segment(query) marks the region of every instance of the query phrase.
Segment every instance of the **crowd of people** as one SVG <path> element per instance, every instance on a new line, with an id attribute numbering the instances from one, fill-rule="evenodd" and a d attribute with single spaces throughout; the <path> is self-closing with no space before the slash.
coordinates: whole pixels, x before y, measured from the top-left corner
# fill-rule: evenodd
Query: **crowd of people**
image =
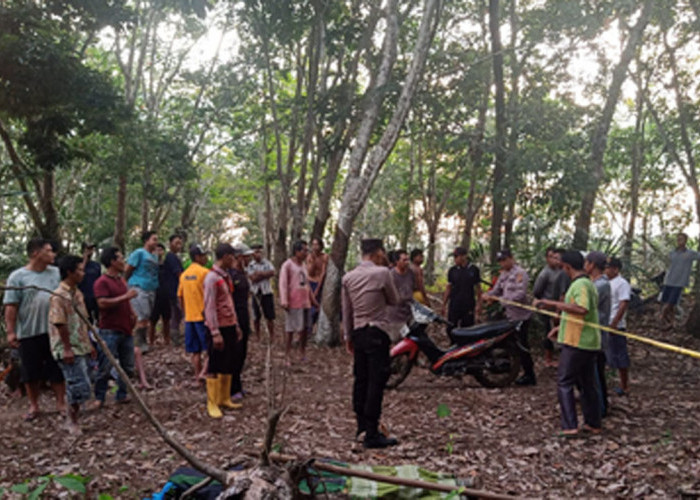
<path id="1" fill-rule="evenodd" d="M 212 252 L 196 244 L 190 245 L 185 266 L 180 256 L 184 242 L 180 235 L 169 236 L 167 250 L 153 230 L 142 233 L 142 246 L 126 257 L 120 248 L 111 246 L 101 249 L 99 264 L 93 260 L 96 244 L 82 243 L 82 255 L 66 255 L 57 260 L 52 242 L 32 238 L 27 245 L 28 264 L 9 275 L 4 300 L 8 344 L 18 352 L 29 404 L 26 421 L 39 416 L 39 382 L 50 381 L 59 411 L 67 413 L 70 429 L 79 433 L 78 414 L 83 403 L 103 407 L 111 380 L 117 381 L 116 403 L 128 402 L 126 384 L 113 371 L 92 334 L 90 323 L 129 377 L 137 377 L 142 390 L 152 388 L 143 359 L 156 340 L 159 321 L 164 344 L 183 343 L 192 365 L 192 388 L 206 388 L 206 411 L 211 418 L 221 418 L 224 410 L 241 410 L 246 393 L 241 378 L 252 333 L 261 340 L 263 326 L 272 343 L 275 339 L 275 288 L 272 281 L 276 276 L 279 305 L 284 311 L 284 348 L 286 365 L 307 361 L 306 343 L 318 320 L 329 257 L 320 239 L 293 242 L 291 256 L 277 269 L 263 254 L 263 245 L 219 243 Z M 519 323 L 518 335 L 522 372 L 515 384 L 534 387 L 537 383 L 528 335 L 534 307 L 557 312 L 559 317 L 543 316 L 548 334 L 544 344 L 546 366 L 557 367 L 558 398 L 561 410 L 562 437 L 601 431 L 601 420 L 608 410 L 605 366 L 619 371 L 618 395 L 628 394 L 630 361 L 625 337 L 601 330 L 598 325 L 624 332 L 631 293 L 630 283 L 621 276 L 622 261 L 594 250 L 585 254 L 551 247 L 546 250 L 546 265 L 535 279 L 530 303 L 529 276 L 508 248 L 497 253 L 500 272 L 492 284 L 483 280 L 480 269 L 470 261 L 468 249 L 459 246 L 453 250 L 454 265 L 449 268 L 441 309 L 453 328 L 467 328 L 482 320 L 491 303 L 502 302 L 505 318 Z M 357 418 L 357 434 L 368 448 L 382 448 L 398 442 L 382 433 L 379 426 L 384 388 L 390 369 L 389 349 L 411 317 L 411 300 L 431 306 L 422 266 L 424 257 L 421 249 L 385 251 L 382 240 L 366 239 L 361 242 L 362 262 L 343 277 L 341 291 L 343 337 L 354 362 L 353 408 Z M 674 321 L 669 312 L 678 302 L 699 253 L 687 249 L 687 235 L 681 234 L 671 260 L 662 297 L 664 321 Z M 585 425 L 578 427 L 573 389 L 578 388 Z M 554 339 L 561 347 L 558 363 L 554 357 Z M 296 336 L 299 353 L 292 352 Z"/>

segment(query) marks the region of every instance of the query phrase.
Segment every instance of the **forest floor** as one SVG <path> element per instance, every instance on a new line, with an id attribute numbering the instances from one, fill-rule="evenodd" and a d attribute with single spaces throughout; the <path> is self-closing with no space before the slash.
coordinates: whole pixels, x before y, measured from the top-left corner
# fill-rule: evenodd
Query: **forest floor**
<path id="1" fill-rule="evenodd" d="M 675 497 L 700 493 L 700 361 L 630 341 L 632 364 L 630 395 L 610 397 L 611 413 L 605 420 L 603 435 L 576 440 L 555 438 L 560 423 L 554 369 L 544 367 L 539 352 L 536 357 L 538 386 L 484 389 L 472 378 L 437 378 L 423 369 L 415 369 L 399 389 L 385 393 L 383 420 L 401 444 L 388 450 L 366 451 L 354 439 L 355 424 L 351 406 L 352 362 L 345 349 L 310 346 L 309 361 L 292 365 L 287 376 L 286 401 L 292 406 L 281 420 L 275 441 L 284 453 L 307 457 L 328 457 L 352 463 L 397 465 L 415 463 L 429 470 L 452 473 L 468 481 L 473 487 L 525 497 L 556 498 L 587 497 Z M 142 498 L 159 490 L 182 461 L 158 436 L 134 403 L 116 406 L 110 398 L 104 409 L 83 414 L 83 435 L 77 438 L 67 435 L 49 392 L 42 395 L 43 414 L 31 423 L 21 421 L 27 401 L 0 394 L 0 440 L 4 452 L 0 465 L 0 488 L 47 474 L 75 473 L 92 478 L 89 487 L 91 498 L 104 491 L 116 498 Z M 144 394 L 149 406 L 175 437 L 202 458 L 220 466 L 261 444 L 266 425 L 265 374 L 265 348 L 253 337 L 243 382 L 249 393 L 242 409 L 216 421 L 205 416 L 205 391 L 188 387 L 192 372 L 181 348 L 157 346 L 146 356 L 147 369 L 158 388 Z M 653 319 L 632 317 L 629 330 L 700 351 L 700 340 L 679 332 L 661 332 L 649 326 Z M 282 366 L 280 338 L 274 350 L 275 366 Z M 46 492 L 65 497 L 70 493 L 54 485 Z M 439 405 L 447 405 L 451 414 L 439 418 L 436 411 Z"/>

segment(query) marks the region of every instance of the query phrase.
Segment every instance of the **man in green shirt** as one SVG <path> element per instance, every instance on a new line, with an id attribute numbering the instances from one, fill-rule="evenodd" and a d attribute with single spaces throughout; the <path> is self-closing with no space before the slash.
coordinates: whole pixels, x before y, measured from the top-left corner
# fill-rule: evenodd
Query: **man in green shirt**
<path id="1" fill-rule="evenodd" d="M 581 253 L 573 249 L 562 254 L 562 267 L 572 281 L 562 302 L 546 299 L 535 300 L 534 305 L 538 307 L 546 306 L 562 312 L 560 326 L 551 331 L 550 335 L 559 330 L 557 339 L 561 346 L 561 352 L 557 375 L 558 395 L 561 413 L 562 437 L 572 437 L 579 434 L 574 394 L 574 387 L 578 381 L 581 393 L 580 399 L 584 421 L 583 431 L 597 433 L 601 432 L 601 410 L 598 392 L 596 388 L 596 356 L 601 346 L 601 338 L 598 323 L 598 298 L 596 288 L 584 271 L 584 259 Z"/>

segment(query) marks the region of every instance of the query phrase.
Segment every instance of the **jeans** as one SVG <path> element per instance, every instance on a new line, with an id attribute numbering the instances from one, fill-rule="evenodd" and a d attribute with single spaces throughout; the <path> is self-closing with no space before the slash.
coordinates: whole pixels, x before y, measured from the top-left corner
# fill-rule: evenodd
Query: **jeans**
<path id="1" fill-rule="evenodd" d="M 580 387 L 580 401 L 585 424 L 595 428 L 601 428 L 601 407 L 599 396 L 598 384 L 596 378 L 596 368 L 598 355 L 597 351 L 583 350 L 566 345 L 562 345 L 559 361 L 557 377 L 557 389 L 561 415 L 561 425 L 563 430 L 570 430 L 577 429 L 578 425 L 575 405 L 574 390 L 575 384 Z"/>
<path id="2" fill-rule="evenodd" d="M 381 413 L 384 389 L 390 374 L 390 340 L 387 334 L 377 327 L 366 327 L 352 331 L 352 339 L 354 351 L 354 368 L 353 407 L 357 417 L 358 431 L 366 431 L 367 437 L 375 437 L 378 433 L 378 426 Z"/>
<path id="3" fill-rule="evenodd" d="M 113 356 L 117 359 L 124 371 L 131 377 L 134 373 L 134 337 L 115 330 L 109 330 L 99 329 L 99 336 L 104 340 Z M 100 365 L 98 374 L 94 389 L 95 393 L 95 398 L 99 401 L 104 402 L 110 376 L 110 370 L 111 366 L 105 354 Z M 116 396 L 117 401 L 125 399 L 127 395 L 126 383 L 120 377 L 117 381 L 118 389 Z"/>

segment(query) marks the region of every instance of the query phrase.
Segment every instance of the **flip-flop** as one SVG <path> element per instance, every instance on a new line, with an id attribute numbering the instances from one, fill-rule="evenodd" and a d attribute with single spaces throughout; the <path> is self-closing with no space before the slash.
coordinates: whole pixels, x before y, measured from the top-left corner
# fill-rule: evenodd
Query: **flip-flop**
<path id="1" fill-rule="evenodd" d="M 572 433 L 568 433 L 561 431 L 560 431 L 555 434 L 556 439 L 557 438 L 562 439 L 579 439 L 583 437 L 581 433 L 577 431 L 578 432 Z"/>
<path id="2" fill-rule="evenodd" d="M 585 424 L 581 427 L 580 431 L 591 435 L 598 435 L 602 434 L 603 430 L 602 428 L 595 428 L 590 426 L 586 424 Z"/>
<path id="3" fill-rule="evenodd" d="M 34 420 L 38 418 L 39 414 L 39 412 L 35 412 L 29 411 L 23 417 L 24 422 L 29 422 Z"/>

